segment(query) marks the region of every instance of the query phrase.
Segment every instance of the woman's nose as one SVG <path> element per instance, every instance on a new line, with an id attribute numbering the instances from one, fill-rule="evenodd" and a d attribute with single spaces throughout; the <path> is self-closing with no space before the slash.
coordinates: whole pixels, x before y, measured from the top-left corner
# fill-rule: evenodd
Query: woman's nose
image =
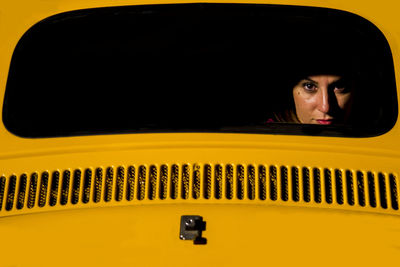
<path id="1" fill-rule="evenodd" d="M 330 108 L 329 97 L 328 90 L 322 90 L 321 89 L 320 94 L 318 101 L 318 109 L 323 113 L 328 113 L 328 112 Z"/>

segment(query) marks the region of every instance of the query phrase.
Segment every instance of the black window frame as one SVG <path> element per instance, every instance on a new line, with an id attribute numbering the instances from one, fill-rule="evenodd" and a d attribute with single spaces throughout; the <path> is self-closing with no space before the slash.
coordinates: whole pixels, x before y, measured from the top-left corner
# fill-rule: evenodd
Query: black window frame
<path id="1" fill-rule="evenodd" d="M 396 124 L 398 112 L 396 84 L 392 57 L 389 44 L 381 31 L 369 21 L 355 14 L 343 11 L 326 8 L 312 7 L 288 6 L 256 4 L 222 4 L 197 3 L 193 4 L 171 4 L 98 8 L 66 12 L 49 17 L 38 23 L 26 32 L 17 45 L 12 58 L 5 94 L 3 108 L 3 123 L 7 130 L 17 136 L 25 138 L 41 138 L 106 134 L 137 133 L 162 133 L 197 132 L 220 133 L 244 133 L 294 135 L 303 135 L 337 137 L 367 137 L 378 136 L 388 132 Z M 9 110 L 12 105 L 17 105 L 18 101 L 12 100 L 17 94 L 11 95 L 16 80 L 21 79 L 18 75 L 18 71 L 21 67 L 19 53 L 25 49 L 24 45 L 29 44 L 31 36 L 41 27 L 59 23 L 72 18 L 98 16 L 122 13 L 143 14 L 154 12 L 184 12 L 185 9 L 198 11 L 207 10 L 218 12 L 222 10 L 232 10 L 236 12 L 241 9 L 256 13 L 264 9 L 279 10 L 294 18 L 304 16 L 314 16 L 314 18 L 320 18 L 332 16 L 340 17 L 350 23 L 359 24 L 361 28 L 369 27 L 384 45 L 386 59 L 385 74 L 391 81 L 386 81 L 389 86 L 387 95 L 391 95 L 386 108 L 392 110 L 391 118 L 380 126 L 380 129 L 370 129 L 369 125 L 365 127 L 348 125 L 336 126 L 327 126 L 303 124 L 277 123 L 270 123 L 266 125 L 250 125 L 238 127 L 234 126 L 198 129 L 190 127 L 180 129 L 164 127 L 160 128 L 145 127 L 132 129 L 116 129 L 99 128 L 91 131 L 85 130 L 75 130 L 71 132 L 53 130 L 47 133 L 42 131 L 29 130 L 30 126 L 33 130 L 35 124 L 24 128 L 19 126 L 13 120 L 16 116 Z"/>

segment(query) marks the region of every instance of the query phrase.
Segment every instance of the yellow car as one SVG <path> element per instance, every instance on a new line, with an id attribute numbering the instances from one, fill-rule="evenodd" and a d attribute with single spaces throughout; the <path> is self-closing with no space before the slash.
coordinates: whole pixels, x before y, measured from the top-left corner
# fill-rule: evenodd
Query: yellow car
<path id="1" fill-rule="evenodd" d="M 351 266 L 397 266 L 400 254 L 400 216 L 399 206 L 400 126 L 397 121 L 400 50 L 400 5 L 397 1 L 286 0 L 181 2 L 108 0 L 52 0 L 3 0 L 0 4 L 0 98 L 2 117 L 0 134 L 0 266 Z"/>

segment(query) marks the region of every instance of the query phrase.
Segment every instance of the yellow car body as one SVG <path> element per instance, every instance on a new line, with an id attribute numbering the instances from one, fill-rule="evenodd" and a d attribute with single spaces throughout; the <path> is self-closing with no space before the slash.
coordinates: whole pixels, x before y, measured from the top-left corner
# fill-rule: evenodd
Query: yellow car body
<path id="1" fill-rule="evenodd" d="M 377 136 L 360 138 L 269 134 L 210 133 L 159 133 L 102 135 L 48 138 L 22 138 L 11 133 L 0 123 L 0 266 L 271 266 L 395 266 L 399 263 L 400 249 L 400 213 L 398 209 L 400 158 L 400 125 L 398 121 L 388 132 Z M 26 0 L 22 1 L 0 1 L 0 104 L 3 100 L 13 51 L 22 35 L 37 22 L 56 14 L 75 10 L 102 7 L 175 3 L 166 1 L 84 0 Z M 396 82 L 400 84 L 400 19 L 398 14 L 400 3 L 393 0 L 376 1 L 312 0 L 266 0 L 262 1 L 218 1 L 218 3 L 237 3 L 312 6 L 342 10 L 359 15 L 373 23 L 386 37 L 392 52 Z M 200 215 L 207 224 L 202 236 L 208 240 L 201 246 L 179 238 L 180 220 L 182 215 Z M 335 176 L 349 186 L 343 186 L 343 204 L 333 192 L 329 201 L 325 188 L 337 188 Z M 320 190 L 310 183 L 309 202 L 304 199 L 303 181 L 307 175 L 311 182 L 319 178 Z M 244 190 L 239 198 L 236 193 L 229 197 L 225 183 L 230 183 L 233 193 L 240 187 Z M 293 176 L 298 180 L 298 199 L 293 198 Z M 91 184 L 83 185 L 85 175 L 92 177 Z M 51 183 L 56 175 L 60 184 L 53 188 Z M 369 179 L 374 179 L 375 188 L 367 187 Z M 377 205 L 371 205 L 370 196 L 375 196 Z M 287 196 L 283 196 L 282 185 L 287 187 Z M 331 185 L 326 185 L 326 179 L 331 179 Z M 275 190 L 275 196 L 271 198 L 271 190 Z M 378 189 L 380 182 L 385 188 Z"/>

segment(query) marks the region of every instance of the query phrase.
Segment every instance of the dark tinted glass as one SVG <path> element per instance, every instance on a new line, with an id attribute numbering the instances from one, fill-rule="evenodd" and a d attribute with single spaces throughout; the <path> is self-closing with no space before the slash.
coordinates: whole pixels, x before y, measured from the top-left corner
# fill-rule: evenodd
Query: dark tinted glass
<path id="1" fill-rule="evenodd" d="M 13 54 L 6 90 L 2 121 L 10 132 L 23 137 L 49 137 L 97 134 L 159 132 L 229 132 L 295 134 L 339 136 L 364 136 L 379 135 L 391 129 L 397 118 L 397 107 L 392 58 L 388 44 L 379 30 L 369 22 L 353 14 L 328 9 L 261 5 L 215 4 L 183 4 L 103 8 L 70 12 L 50 17 L 35 25 L 22 37 Z M 352 119 L 349 123 L 336 125 L 312 125 L 289 123 L 279 123 L 271 118 L 275 111 L 284 110 L 293 104 L 292 88 L 296 80 L 312 73 L 345 73 L 356 80 Z"/>

